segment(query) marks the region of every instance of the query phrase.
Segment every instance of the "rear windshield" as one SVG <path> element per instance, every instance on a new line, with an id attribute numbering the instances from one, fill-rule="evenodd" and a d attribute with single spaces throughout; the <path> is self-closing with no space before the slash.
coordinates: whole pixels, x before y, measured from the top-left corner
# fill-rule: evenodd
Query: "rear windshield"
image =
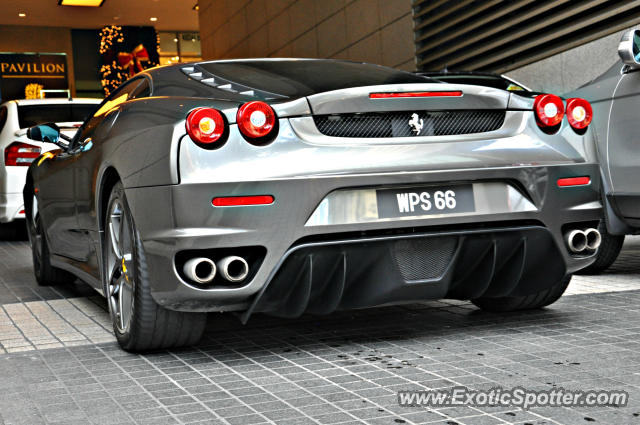
<path id="1" fill-rule="evenodd" d="M 199 65 L 204 69 L 215 76 L 255 89 L 269 92 L 289 97 L 300 97 L 322 92 L 353 87 L 386 84 L 419 83 L 439 82 L 429 78 L 390 68 L 376 65 L 337 61 L 306 60 L 249 61 L 203 63 Z"/>
<path id="2" fill-rule="evenodd" d="M 18 105 L 18 116 L 20 129 L 51 122 L 57 123 L 62 122 L 83 122 L 96 108 L 98 104 L 78 104 L 71 103 L 67 104 L 52 104 L 30 105 Z"/>

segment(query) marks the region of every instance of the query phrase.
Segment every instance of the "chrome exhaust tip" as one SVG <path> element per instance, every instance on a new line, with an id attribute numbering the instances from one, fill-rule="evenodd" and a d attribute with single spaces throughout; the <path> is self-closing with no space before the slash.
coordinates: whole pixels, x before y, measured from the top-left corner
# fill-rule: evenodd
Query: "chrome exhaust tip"
<path id="1" fill-rule="evenodd" d="M 602 241 L 602 237 L 600 233 L 597 229 L 593 228 L 589 228 L 584 231 L 586 236 L 587 242 L 587 248 L 591 250 L 597 250 L 600 245 Z"/>
<path id="2" fill-rule="evenodd" d="M 210 259 L 203 257 L 197 257 L 189 260 L 184 264 L 183 269 L 184 274 L 191 280 L 199 284 L 208 284 L 213 280 L 217 272 L 216 264 Z"/>
<path id="3" fill-rule="evenodd" d="M 249 270 L 249 265 L 242 257 L 234 256 L 228 256 L 218 261 L 217 265 L 223 278 L 228 281 L 234 283 L 241 282 L 248 276 Z"/>
<path id="4" fill-rule="evenodd" d="M 581 230 L 575 229 L 565 234 L 565 239 L 568 247 L 571 252 L 575 253 L 579 253 L 583 251 L 587 248 L 587 236 L 585 232 Z"/>

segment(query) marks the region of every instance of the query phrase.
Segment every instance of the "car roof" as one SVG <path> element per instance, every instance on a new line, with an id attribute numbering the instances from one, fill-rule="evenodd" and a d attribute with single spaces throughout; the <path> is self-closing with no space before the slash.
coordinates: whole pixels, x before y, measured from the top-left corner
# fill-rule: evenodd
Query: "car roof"
<path id="1" fill-rule="evenodd" d="M 249 58 L 198 62 L 172 65 L 151 69 L 145 72 L 151 77 L 154 96 L 202 96 L 241 103 L 245 102 L 249 99 L 276 102 L 295 99 L 320 93 L 350 88 L 384 84 L 434 83 L 441 82 L 404 71 L 374 64 L 341 60 L 328 59 L 268 58 Z"/>
<path id="2" fill-rule="evenodd" d="M 18 99 L 9 101 L 4 103 L 15 103 L 18 105 L 36 105 L 59 104 L 73 103 L 88 104 L 97 104 L 103 101 L 102 99 L 92 98 L 52 98 L 48 99 Z"/>

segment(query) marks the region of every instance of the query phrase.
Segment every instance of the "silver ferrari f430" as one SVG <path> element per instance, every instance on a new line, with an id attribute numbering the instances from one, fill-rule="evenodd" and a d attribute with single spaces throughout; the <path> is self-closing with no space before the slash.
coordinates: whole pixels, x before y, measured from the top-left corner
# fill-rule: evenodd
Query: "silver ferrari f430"
<path id="1" fill-rule="evenodd" d="M 207 312 L 235 312 L 243 322 L 256 312 L 288 317 L 442 298 L 468 299 L 485 310 L 500 311 L 543 307 L 557 300 L 566 289 L 572 273 L 592 264 L 601 239 L 597 230 L 602 214 L 600 176 L 589 128 L 592 107 L 582 99 L 563 100 L 552 94 L 521 93 L 483 86 L 447 83 L 377 65 L 329 60 L 285 59 L 255 59 L 204 62 L 155 68 L 137 75 L 105 99 L 71 139 L 65 141 L 54 123 L 30 128 L 31 139 L 55 143 L 61 148 L 36 158 L 29 169 L 23 196 L 37 282 L 54 285 L 78 277 L 107 297 L 115 334 L 123 349 L 137 351 L 196 343 L 203 331 Z"/>

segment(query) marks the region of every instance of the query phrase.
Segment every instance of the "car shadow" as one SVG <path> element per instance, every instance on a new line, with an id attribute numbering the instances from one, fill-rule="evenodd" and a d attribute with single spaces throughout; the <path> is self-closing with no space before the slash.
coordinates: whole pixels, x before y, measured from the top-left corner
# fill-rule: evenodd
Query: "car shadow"
<path id="1" fill-rule="evenodd" d="M 622 274 L 626 275 L 637 274 L 640 272 L 640 237 L 636 236 L 627 236 L 623 248 L 615 262 L 607 270 L 602 273 L 604 275 L 609 275 L 614 274 L 618 275 Z"/>
<path id="2" fill-rule="evenodd" d="M 457 341 L 509 334 L 516 334 L 530 331 L 532 323 L 547 323 L 551 326 L 580 319 L 585 314 L 578 309 L 567 309 L 560 305 L 540 310 L 496 314 L 482 311 L 468 303 L 444 300 L 417 304 L 340 312 L 325 316 L 305 315 L 296 319 L 283 319 L 260 314 L 253 316 L 245 326 L 232 314 L 210 314 L 205 333 L 200 343 L 193 347 L 180 350 L 191 352 L 201 351 L 215 359 L 239 359 L 244 356 L 259 364 L 273 362 L 275 357 L 283 356 L 291 360 L 291 352 L 322 358 L 328 355 L 340 360 L 347 354 L 373 362 L 380 362 L 390 368 L 398 368 L 397 362 L 405 358 L 409 350 L 405 349 L 418 345 L 423 347 L 419 350 L 434 353 L 443 349 L 451 349 L 452 343 L 457 346 Z M 462 351 L 478 351 L 473 345 L 457 347 Z M 374 355 L 379 350 L 385 351 L 385 355 Z"/>
<path id="3" fill-rule="evenodd" d="M 424 367 L 429 359 L 450 357 L 466 355 L 491 356 L 497 351 L 515 349 L 529 338 L 540 338 L 540 332 L 553 333 L 556 327 L 580 326 L 592 319 L 590 310 L 581 307 L 579 299 L 591 295 L 576 295 L 562 298 L 555 304 L 543 309 L 504 313 L 485 312 L 466 302 L 445 300 L 406 305 L 374 308 L 352 311 L 340 311 L 324 316 L 305 315 L 295 319 L 284 319 L 262 314 L 253 315 L 245 326 L 234 313 L 209 313 L 204 334 L 199 343 L 190 347 L 151 351 L 141 354 L 150 358 L 159 355 L 174 355 L 186 362 L 201 363 L 200 367 L 220 367 L 220 363 L 232 368 L 239 366 L 273 368 L 294 366 L 296 362 L 323 363 L 334 363 L 338 366 L 374 364 L 381 368 L 398 369 L 416 366 Z M 106 299 L 94 295 L 91 300 L 104 311 L 104 319 L 109 320 Z"/>

